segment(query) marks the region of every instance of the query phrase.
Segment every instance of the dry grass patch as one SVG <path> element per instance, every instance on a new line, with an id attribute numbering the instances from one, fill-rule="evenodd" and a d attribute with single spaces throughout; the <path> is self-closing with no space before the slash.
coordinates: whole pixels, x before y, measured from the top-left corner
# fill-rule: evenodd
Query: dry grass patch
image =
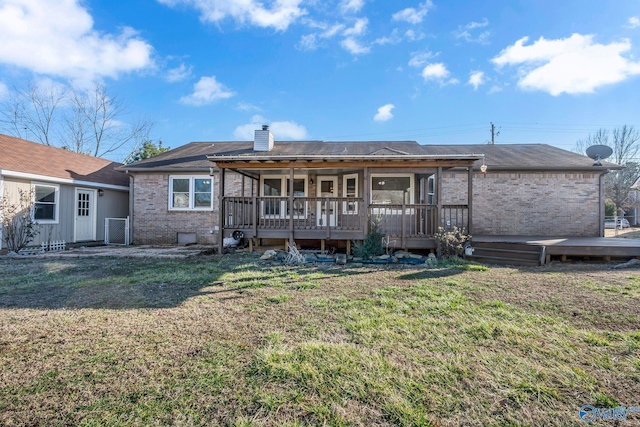
<path id="1" fill-rule="evenodd" d="M 606 265 L 554 265 L 537 268 L 490 268 L 467 264 L 446 263 L 435 269 L 390 267 L 362 268 L 323 266 L 307 268 L 269 267 L 251 255 L 174 260 L 88 258 L 68 260 L 0 260 L 0 425 L 112 425 L 116 426 L 179 425 L 189 426 L 372 425 L 434 426 L 477 425 L 580 425 L 576 411 L 584 404 L 635 406 L 640 404 L 640 327 L 638 296 L 640 269 L 609 270 Z M 631 413 L 629 423 L 640 419 Z"/>

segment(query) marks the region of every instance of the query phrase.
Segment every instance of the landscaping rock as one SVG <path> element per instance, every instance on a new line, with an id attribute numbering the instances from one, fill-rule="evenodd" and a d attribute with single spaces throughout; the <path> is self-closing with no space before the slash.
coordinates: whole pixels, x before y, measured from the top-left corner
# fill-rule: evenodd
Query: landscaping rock
<path id="1" fill-rule="evenodd" d="M 277 256 L 277 252 L 274 250 L 268 250 L 259 258 L 262 260 L 270 260 L 276 257 Z"/>
<path id="2" fill-rule="evenodd" d="M 383 254 L 378 257 L 378 259 L 383 260 L 387 260 L 392 257 L 391 256 L 387 254 Z"/>

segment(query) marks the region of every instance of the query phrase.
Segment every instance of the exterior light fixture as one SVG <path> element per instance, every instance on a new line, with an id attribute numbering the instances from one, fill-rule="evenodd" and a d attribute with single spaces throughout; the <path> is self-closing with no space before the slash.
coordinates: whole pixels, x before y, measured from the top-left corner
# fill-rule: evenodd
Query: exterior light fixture
<path id="1" fill-rule="evenodd" d="M 483 158 L 483 162 L 480 168 L 482 174 L 485 175 L 486 175 L 487 169 L 487 165 L 486 167 L 484 156 Z"/>
<path id="2" fill-rule="evenodd" d="M 100 197 L 104 196 L 104 190 L 102 189 L 98 189 L 98 196 Z"/>
<path id="3" fill-rule="evenodd" d="M 214 175 L 214 169 L 215 168 L 211 167 L 209 169 L 209 175 L 212 176 Z"/>

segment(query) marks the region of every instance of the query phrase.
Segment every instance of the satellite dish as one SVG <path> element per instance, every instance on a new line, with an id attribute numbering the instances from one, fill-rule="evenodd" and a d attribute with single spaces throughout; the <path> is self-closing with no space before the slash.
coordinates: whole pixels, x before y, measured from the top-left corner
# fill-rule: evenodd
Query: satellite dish
<path id="1" fill-rule="evenodd" d="M 593 166 L 601 166 L 601 161 L 611 156 L 613 152 L 612 148 L 606 145 L 594 145 L 587 148 L 586 151 L 587 156 L 591 158 L 596 161 Z"/>

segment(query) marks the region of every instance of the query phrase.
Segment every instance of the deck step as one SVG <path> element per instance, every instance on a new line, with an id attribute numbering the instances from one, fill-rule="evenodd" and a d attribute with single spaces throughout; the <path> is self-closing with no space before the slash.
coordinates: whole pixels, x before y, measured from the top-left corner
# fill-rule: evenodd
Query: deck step
<path id="1" fill-rule="evenodd" d="M 494 242 L 472 242 L 470 247 L 474 250 L 471 255 L 466 255 L 465 258 L 474 261 L 482 263 L 500 264 L 530 266 L 538 266 L 544 263 L 545 259 L 545 247 L 538 245 L 530 245 L 518 243 Z"/>

